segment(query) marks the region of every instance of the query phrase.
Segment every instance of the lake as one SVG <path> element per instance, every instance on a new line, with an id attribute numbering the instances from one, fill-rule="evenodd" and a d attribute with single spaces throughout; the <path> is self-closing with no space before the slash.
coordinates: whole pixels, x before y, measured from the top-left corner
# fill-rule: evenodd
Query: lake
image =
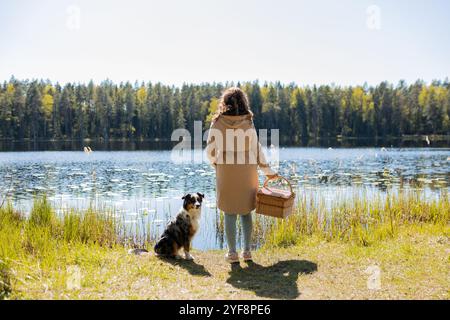
<path id="1" fill-rule="evenodd" d="M 25 211 L 29 211 L 34 195 L 46 194 L 59 213 L 70 208 L 85 208 L 91 206 L 113 210 L 126 227 L 130 235 L 149 232 L 152 239 L 159 235 L 168 220 L 177 213 L 182 203 L 181 196 L 187 192 L 203 192 L 206 196 L 202 217 L 200 234 L 195 238 L 193 246 L 198 249 L 222 248 L 224 244 L 223 232 L 220 228 L 220 216 L 215 206 L 215 178 L 214 171 L 207 162 L 174 164 L 169 149 L 148 151 L 95 151 L 89 154 L 83 152 L 71 151 L 0 152 L 0 193 L 8 190 L 11 198 L 16 205 Z M 300 193 L 306 193 L 312 197 L 319 195 L 328 201 L 353 194 L 358 189 L 370 195 L 403 188 L 422 188 L 431 194 L 442 189 L 448 189 L 450 185 L 450 148 L 280 148 L 279 153 L 279 163 L 274 163 L 281 174 L 289 178 Z"/>

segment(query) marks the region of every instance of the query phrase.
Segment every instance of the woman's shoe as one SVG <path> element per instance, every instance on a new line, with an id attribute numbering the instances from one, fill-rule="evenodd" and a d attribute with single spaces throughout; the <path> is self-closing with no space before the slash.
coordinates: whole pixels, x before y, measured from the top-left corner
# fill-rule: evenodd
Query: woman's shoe
<path id="1" fill-rule="evenodd" d="M 243 251 L 242 254 L 242 259 L 245 261 L 252 261 L 252 255 L 250 251 Z"/>
<path id="2" fill-rule="evenodd" d="M 230 252 L 225 255 L 225 257 L 226 261 L 230 263 L 238 263 L 239 261 L 239 257 L 237 253 L 236 252 L 230 253 Z"/>

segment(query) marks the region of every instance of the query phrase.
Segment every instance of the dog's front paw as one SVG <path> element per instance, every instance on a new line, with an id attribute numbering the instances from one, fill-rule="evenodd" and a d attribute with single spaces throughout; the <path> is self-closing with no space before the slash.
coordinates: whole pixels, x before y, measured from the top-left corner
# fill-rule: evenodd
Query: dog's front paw
<path id="1" fill-rule="evenodd" d="M 188 260 L 194 260 L 194 257 L 189 253 L 185 253 L 185 259 Z"/>

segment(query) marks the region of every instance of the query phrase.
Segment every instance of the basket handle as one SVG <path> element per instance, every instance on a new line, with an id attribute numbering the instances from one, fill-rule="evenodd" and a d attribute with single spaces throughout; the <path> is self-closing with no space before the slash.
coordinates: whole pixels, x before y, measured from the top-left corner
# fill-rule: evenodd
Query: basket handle
<path id="1" fill-rule="evenodd" d="M 292 186 L 288 179 L 282 176 L 277 175 L 275 176 L 270 178 L 266 178 L 263 185 L 264 188 L 269 189 L 267 186 L 268 182 L 272 180 L 276 180 L 281 179 L 287 182 L 289 186 L 291 194 L 292 195 L 294 194 Z"/>

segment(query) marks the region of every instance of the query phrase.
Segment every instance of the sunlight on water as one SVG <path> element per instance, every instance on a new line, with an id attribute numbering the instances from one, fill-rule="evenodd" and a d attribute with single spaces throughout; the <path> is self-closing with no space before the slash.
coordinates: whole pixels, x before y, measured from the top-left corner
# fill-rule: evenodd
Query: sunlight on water
<path id="1" fill-rule="evenodd" d="M 194 241 L 193 246 L 199 249 L 221 248 L 223 244 L 223 223 L 215 204 L 215 172 L 206 162 L 198 164 L 188 163 L 174 165 L 170 160 L 170 151 L 94 152 L 90 154 L 69 151 L 65 152 L 0 152 L 0 193 L 8 190 L 12 200 L 26 212 L 30 209 L 33 196 L 46 194 L 60 214 L 70 208 L 85 208 L 91 206 L 111 210 L 122 223 L 131 238 L 137 235 L 154 240 L 162 231 L 167 221 L 177 213 L 182 203 L 181 196 L 187 192 L 201 192 L 206 195 L 201 223 L 201 231 Z M 280 153 L 279 172 L 291 180 L 295 188 L 300 188 L 300 195 L 318 196 L 330 203 L 339 198 L 344 198 L 362 190 L 369 196 L 400 188 L 421 188 L 430 193 L 443 188 L 449 188 L 450 176 L 450 149 L 385 149 L 375 148 L 353 149 L 291 148 L 281 148 Z"/>

